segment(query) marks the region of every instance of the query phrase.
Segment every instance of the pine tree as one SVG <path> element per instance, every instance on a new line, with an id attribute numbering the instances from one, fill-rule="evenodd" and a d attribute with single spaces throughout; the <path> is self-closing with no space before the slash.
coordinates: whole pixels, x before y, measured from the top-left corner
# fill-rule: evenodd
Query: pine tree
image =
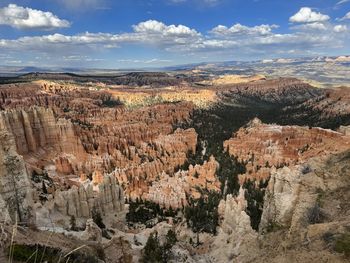
<path id="1" fill-rule="evenodd" d="M 159 241 L 158 234 L 159 233 L 155 232 L 150 235 L 142 252 L 142 257 L 140 261 L 143 263 L 159 263 L 163 262 L 163 257 L 162 248 Z"/>
<path id="2" fill-rule="evenodd" d="M 70 219 L 70 224 L 71 228 L 69 228 L 73 231 L 76 231 L 77 229 L 76 223 L 76 219 L 74 215 L 72 215 Z"/>
<path id="3" fill-rule="evenodd" d="M 95 224 L 98 225 L 99 228 L 102 229 L 106 228 L 105 223 L 104 225 L 103 220 L 100 212 L 95 208 L 92 211 L 92 218 Z"/>

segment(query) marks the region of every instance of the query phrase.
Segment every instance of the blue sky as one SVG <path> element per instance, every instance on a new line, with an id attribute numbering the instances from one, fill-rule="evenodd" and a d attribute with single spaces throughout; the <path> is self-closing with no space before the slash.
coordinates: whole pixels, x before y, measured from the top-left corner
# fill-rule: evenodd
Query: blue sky
<path id="1" fill-rule="evenodd" d="M 312 56 L 344 55 L 350 53 L 350 0 L 328 0 L 291 1 L 281 0 L 117 0 L 24 0 L 12 1 L 0 0 L 0 64 L 15 66 L 60 66 L 114 68 L 157 67 L 206 61 L 251 60 Z"/>

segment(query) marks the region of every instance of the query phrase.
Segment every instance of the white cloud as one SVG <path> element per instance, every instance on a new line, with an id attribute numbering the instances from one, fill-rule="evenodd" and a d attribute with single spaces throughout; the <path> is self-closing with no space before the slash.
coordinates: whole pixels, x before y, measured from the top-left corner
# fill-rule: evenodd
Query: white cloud
<path id="1" fill-rule="evenodd" d="M 153 34 L 157 34 L 165 36 L 170 36 L 185 37 L 189 36 L 190 37 L 196 37 L 200 35 L 197 31 L 186 26 L 181 25 L 175 26 L 177 25 L 170 25 L 168 26 L 161 22 L 154 20 L 147 20 L 149 21 L 142 22 L 138 24 L 133 26 L 134 31 L 138 33 Z"/>
<path id="2" fill-rule="evenodd" d="M 342 0 L 336 3 L 338 4 L 335 5 L 341 5 L 346 3 L 350 1 L 350 0 Z"/>
<path id="3" fill-rule="evenodd" d="M 229 28 L 225 26 L 221 25 L 218 26 L 212 29 L 211 32 L 212 33 L 216 35 L 227 36 L 241 34 L 249 34 L 256 35 L 254 34 L 262 35 L 266 35 L 271 33 L 273 29 L 278 28 L 278 26 L 276 25 L 265 25 L 265 24 L 257 26 L 251 27 L 245 26 L 238 23 Z"/>
<path id="4" fill-rule="evenodd" d="M 334 31 L 338 33 L 347 31 L 347 26 L 345 25 L 337 25 L 333 27 Z"/>
<path id="5" fill-rule="evenodd" d="M 241 57 L 249 57 L 266 56 L 266 54 L 277 54 L 286 56 L 325 52 L 333 49 L 338 51 L 340 46 L 346 48 L 349 41 L 349 34 L 340 33 L 347 29 L 346 25 L 335 25 L 330 22 L 316 22 L 294 25 L 292 33 L 275 33 L 276 25 L 263 25 L 249 26 L 238 24 L 229 27 L 222 25 L 217 26 L 206 34 L 199 33 L 196 29 L 183 25 L 170 25 L 154 20 L 149 20 L 133 26 L 130 32 L 117 34 L 103 33 L 91 33 L 87 32 L 73 35 L 51 34 L 40 36 L 28 36 L 15 39 L 0 39 L 0 53 L 17 54 L 13 60 L 22 59 L 20 55 L 25 52 L 34 56 L 44 57 L 50 55 L 50 61 L 63 61 L 72 62 L 84 61 L 89 62 L 100 61 L 95 59 L 102 50 L 107 53 L 109 49 L 120 48 L 123 53 L 123 48 L 132 45 L 156 47 L 161 52 L 169 52 L 179 54 L 184 57 L 192 56 L 197 59 L 204 56 L 219 59 L 234 55 Z M 169 62 L 161 59 L 136 60 L 118 61 L 123 63 L 159 64 Z"/>
<path id="6" fill-rule="evenodd" d="M 171 60 L 164 59 L 152 58 L 154 59 L 144 60 L 127 59 L 121 59 L 117 60 L 117 62 L 126 63 L 134 63 L 132 64 L 138 63 L 147 64 L 164 63 L 169 63 L 173 61 Z"/>
<path id="7" fill-rule="evenodd" d="M 311 8 L 307 7 L 302 7 L 296 14 L 291 17 L 290 17 L 289 21 L 295 23 L 305 23 L 322 22 L 326 21 L 330 19 L 331 18 L 327 15 L 321 14 L 323 13 L 313 11 Z"/>
<path id="8" fill-rule="evenodd" d="M 15 28 L 22 29 L 37 29 L 50 30 L 56 28 L 62 28 L 69 27 L 70 23 L 66 20 L 62 20 L 52 13 L 34 9 L 22 7 L 15 4 L 9 4 L 8 6 L 0 9 L 0 25 L 7 25 Z"/>
<path id="9" fill-rule="evenodd" d="M 350 12 L 348 12 L 344 17 L 339 20 L 346 20 L 350 19 Z"/>
<path id="10" fill-rule="evenodd" d="M 134 43 L 155 45 L 156 46 L 166 48 L 170 48 L 174 46 L 182 46 L 199 41 L 203 37 L 197 31 L 188 27 L 181 25 L 166 25 L 163 23 L 153 20 L 149 20 L 133 26 L 134 31 L 130 33 L 115 34 L 105 33 L 86 33 L 69 36 L 57 33 L 49 35 L 29 37 L 22 37 L 16 40 L 0 40 L 0 48 L 15 49 L 32 49 L 37 50 L 42 49 L 49 50 L 52 48 L 61 48 L 66 49 L 67 46 L 82 48 L 87 47 L 92 47 L 97 45 L 101 45 L 105 48 L 117 48 L 124 43 Z"/>
<path id="11" fill-rule="evenodd" d="M 313 22 L 315 23 L 309 23 L 305 24 L 297 25 L 291 28 L 294 29 L 307 31 L 320 30 L 326 30 L 328 29 L 326 24 L 318 22 Z"/>

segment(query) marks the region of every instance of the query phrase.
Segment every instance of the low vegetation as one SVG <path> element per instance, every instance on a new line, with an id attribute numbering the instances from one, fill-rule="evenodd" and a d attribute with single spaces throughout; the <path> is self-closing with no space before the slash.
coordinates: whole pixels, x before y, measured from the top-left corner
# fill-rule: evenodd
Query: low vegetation
<path id="1" fill-rule="evenodd" d="M 28 263 L 47 262 L 56 262 L 77 263 L 81 262 L 92 263 L 97 263 L 104 259 L 102 254 L 101 258 L 97 256 L 99 254 L 97 250 L 95 255 L 89 255 L 85 253 L 80 253 L 78 250 L 70 254 L 64 252 L 59 249 L 50 247 L 43 246 L 38 244 L 34 245 L 18 244 L 14 244 L 8 248 L 8 255 L 12 262 L 24 262 Z"/>
<path id="2" fill-rule="evenodd" d="M 185 209 L 185 218 L 188 224 L 195 233 L 201 232 L 205 232 L 213 234 L 216 234 L 216 228 L 218 224 L 219 217 L 218 212 L 218 207 L 221 197 L 220 193 L 214 192 L 210 192 L 202 195 L 199 199 L 190 199 L 189 204 Z"/>
<path id="3" fill-rule="evenodd" d="M 178 213 L 177 208 L 176 210 L 171 208 L 167 209 L 160 207 L 160 205 L 150 201 L 145 201 L 137 199 L 134 201 L 129 200 L 129 211 L 126 216 L 127 221 L 130 227 L 133 223 L 143 224 L 148 227 L 152 227 L 157 222 L 165 221 L 167 217 L 176 217 Z"/>
<path id="4" fill-rule="evenodd" d="M 335 239 L 334 250 L 339 253 L 343 253 L 346 257 L 350 257 L 350 233 L 344 233 Z"/>

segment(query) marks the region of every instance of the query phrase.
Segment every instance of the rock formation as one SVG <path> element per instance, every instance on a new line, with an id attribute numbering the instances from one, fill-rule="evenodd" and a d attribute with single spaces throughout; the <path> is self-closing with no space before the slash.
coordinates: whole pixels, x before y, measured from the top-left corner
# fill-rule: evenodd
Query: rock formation
<path id="1" fill-rule="evenodd" d="M 254 101 L 257 102 L 274 103 L 287 106 L 288 105 L 294 105 L 299 103 L 303 103 L 306 99 L 311 99 L 319 95 L 323 94 L 322 90 L 316 89 L 308 84 L 301 81 L 297 79 L 291 78 L 281 78 L 277 79 L 272 79 L 238 84 L 232 85 L 221 92 L 219 92 L 221 98 L 229 97 L 236 100 L 236 102 Z"/>
<path id="2" fill-rule="evenodd" d="M 245 199 L 245 191 L 241 188 L 238 196 L 234 197 L 231 195 L 227 195 L 226 200 L 222 200 L 219 205 L 219 211 L 222 221 L 217 235 L 214 240 L 210 254 L 215 262 L 247 262 L 251 261 L 257 257 L 258 245 L 258 233 L 251 228 L 250 221 L 250 217 L 246 214 L 247 202 Z"/>
<path id="3" fill-rule="evenodd" d="M 198 192 L 198 188 L 202 189 L 206 189 L 210 191 L 220 191 L 220 183 L 216 176 L 216 172 L 218 168 L 218 164 L 213 156 L 211 156 L 208 162 L 206 161 L 201 165 L 190 166 L 188 171 L 177 171 L 172 177 L 164 173 L 160 175 L 160 180 L 157 181 L 153 181 L 147 195 L 145 195 L 145 199 L 158 203 L 164 207 L 181 208 L 187 205 L 188 196 L 189 197 L 196 199 L 200 197 L 200 193 Z"/>
<path id="4" fill-rule="evenodd" d="M 90 241 L 101 242 L 102 240 L 102 232 L 100 228 L 96 225 L 92 219 L 88 219 L 86 223 L 86 227 L 83 233 L 82 234 L 82 239 L 85 240 Z"/>
<path id="5" fill-rule="evenodd" d="M 74 186 L 67 191 L 63 191 L 57 190 L 54 194 L 52 202 L 46 205 L 51 213 L 58 211 L 63 215 L 69 216 L 73 216 L 77 218 L 88 218 L 92 216 L 93 208 L 105 215 L 113 212 L 118 212 L 124 209 L 124 194 L 122 188 L 117 183 L 115 177 L 109 176 L 105 176 L 102 183 L 94 185 L 92 182 L 84 182 L 78 187 Z"/>
<path id="6" fill-rule="evenodd" d="M 224 142 L 224 148 L 233 156 L 237 157 L 239 161 L 246 165 L 247 171 L 245 175 L 240 178 L 242 182 L 247 179 L 265 180 L 270 176 L 271 166 L 275 168 L 292 165 L 304 162 L 312 157 L 338 152 L 350 148 L 350 137 L 341 133 L 320 128 L 312 128 L 296 126 L 282 126 L 271 124 L 264 124 L 258 119 L 254 119 L 245 127 L 240 129 L 231 139 Z"/>
<path id="7" fill-rule="evenodd" d="M 14 139 L 12 135 L 1 129 L 0 134 L 0 193 L 1 221 L 3 220 L 21 223 L 30 223 L 33 221 L 33 215 L 31 210 L 32 200 L 32 193 L 29 179 L 23 158 L 19 155 L 18 155 L 14 146 Z"/>

